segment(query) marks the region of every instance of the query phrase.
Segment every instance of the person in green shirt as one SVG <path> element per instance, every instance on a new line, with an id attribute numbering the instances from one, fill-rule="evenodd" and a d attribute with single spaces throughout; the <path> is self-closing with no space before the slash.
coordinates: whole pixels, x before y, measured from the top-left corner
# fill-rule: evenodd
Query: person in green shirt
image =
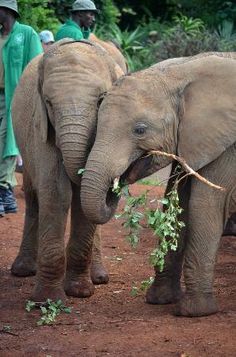
<path id="1" fill-rule="evenodd" d="M 66 21 L 60 28 L 56 34 L 55 39 L 57 41 L 64 38 L 70 38 L 75 40 L 88 39 L 91 32 L 91 28 L 95 21 L 95 16 L 98 11 L 93 1 L 89 0 L 76 0 L 72 6 L 71 14 L 71 18 Z"/>
<path id="2" fill-rule="evenodd" d="M 20 154 L 19 153 L 14 134 L 11 115 L 11 103 L 14 93 L 16 87 L 23 71 L 26 66 L 34 57 L 43 52 L 42 46 L 38 35 L 32 27 L 20 23 L 16 20 L 19 16 L 16 0 L 0 0 L 0 23 L 1 27 L 0 34 L 0 218 L 6 213 L 13 213 L 17 212 L 17 204 L 14 195 L 13 189 L 16 183 L 15 176 L 16 157 Z"/>

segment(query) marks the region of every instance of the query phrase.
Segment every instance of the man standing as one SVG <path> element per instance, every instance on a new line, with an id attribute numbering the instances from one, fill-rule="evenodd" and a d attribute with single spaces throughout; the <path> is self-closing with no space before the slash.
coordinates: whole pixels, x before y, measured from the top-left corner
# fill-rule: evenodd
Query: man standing
<path id="1" fill-rule="evenodd" d="M 11 114 L 11 103 L 15 89 L 22 73 L 27 64 L 37 55 L 43 51 L 38 34 L 29 26 L 21 24 L 17 21 L 19 14 L 16 0 L 0 0 L 0 25 L 2 26 L 0 32 L 0 218 L 6 213 L 13 213 L 17 212 L 17 204 L 14 196 L 13 189 L 16 183 L 15 176 L 15 171 L 16 157 L 19 153 L 15 139 L 12 123 Z"/>
<path id="2" fill-rule="evenodd" d="M 55 36 L 55 40 L 57 41 L 64 38 L 71 38 L 75 40 L 88 39 L 91 31 L 91 27 L 95 21 L 95 16 L 98 11 L 93 1 L 89 0 L 76 0 L 72 6 L 71 15 L 71 19 L 68 19 L 61 27 Z"/>

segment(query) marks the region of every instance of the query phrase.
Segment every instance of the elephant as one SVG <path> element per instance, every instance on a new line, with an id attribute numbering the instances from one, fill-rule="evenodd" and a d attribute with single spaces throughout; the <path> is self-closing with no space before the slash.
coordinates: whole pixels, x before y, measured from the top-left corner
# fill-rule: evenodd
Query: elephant
<path id="1" fill-rule="evenodd" d="M 24 72 L 15 93 L 12 105 L 13 125 L 17 141 L 23 160 L 23 179 L 26 204 L 23 238 L 19 252 L 12 266 L 11 270 L 14 275 L 24 276 L 36 274 L 36 282 L 32 296 L 32 300 L 43 302 L 49 299 L 56 300 L 60 299 L 65 300 L 66 296 L 85 297 L 92 295 L 94 291 L 94 283 L 107 283 L 108 275 L 102 264 L 100 250 L 100 233 L 101 227 L 97 227 L 85 217 L 81 208 L 80 195 L 81 176 L 77 172 L 85 167 L 87 156 L 95 137 L 97 114 L 97 103 L 99 98 L 123 73 L 118 65 L 101 47 L 86 41 L 74 41 L 66 39 L 58 42 L 50 48 L 48 52 L 35 58 L 28 66 Z M 71 211 L 71 222 L 70 235 L 65 254 L 64 241 L 64 236 L 69 208 Z M 89 271 L 92 249 L 91 276 Z"/>
<path id="2" fill-rule="evenodd" d="M 150 151 L 155 150 L 178 155 L 183 158 L 190 167 L 212 182 L 224 188 L 224 190 L 217 190 L 203 183 L 193 176 L 183 177 L 178 186 L 178 193 L 183 212 L 179 218 L 186 224 L 181 232 L 176 253 L 171 251 L 167 254 L 163 273 L 155 269 L 155 280 L 146 292 L 146 302 L 153 304 L 161 304 L 176 303 L 175 314 L 181 316 L 203 316 L 218 312 L 217 303 L 213 293 L 214 265 L 221 236 L 228 218 L 236 212 L 236 101 L 235 97 L 236 85 L 236 53 L 204 53 L 192 57 L 171 59 L 161 62 L 141 71 L 120 78 L 106 94 L 99 106 L 96 138 L 87 160 L 81 186 L 81 200 L 84 213 L 90 221 L 99 224 L 104 224 L 114 215 L 119 199 L 113 188 L 113 183 L 120 179 L 120 185 L 133 183 L 172 163 L 172 168 L 165 194 L 166 195 L 172 190 L 175 180 L 172 176 L 176 168 L 176 161 L 169 157 L 161 155 L 150 155 Z M 183 271 L 185 290 L 183 294 L 180 281 Z"/>
<path id="3" fill-rule="evenodd" d="M 104 41 L 100 39 L 93 33 L 91 33 L 89 37 L 89 40 L 94 43 L 95 43 L 103 48 L 107 51 L 107 53 L 111 55 L 111 56 L 120 67 L 125 74 L 128 72 L 128 64 L 125 58 L 122 54 L 120 48 L 114 42 L 110 41 Z"/>

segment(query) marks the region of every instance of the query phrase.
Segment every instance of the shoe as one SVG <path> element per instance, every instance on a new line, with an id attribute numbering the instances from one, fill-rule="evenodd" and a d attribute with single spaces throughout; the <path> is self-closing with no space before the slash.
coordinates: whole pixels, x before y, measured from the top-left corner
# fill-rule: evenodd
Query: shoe
<path id="1" fill-rule="evenodd" d="M 3 204 L 2 198 L 0 195 L 0 218 L 4 216 L 5 214 L 5 212 Z"/>
<path id="2" fill-rule="evenodd" d="M 0 188 L 0 195 L 2 199 L 2 201 L 5 213 L 16 213 L 17 211 L 17 205 L 16 200 L 14 196 L 13 190 L 11 188 L 7 189 L 3 188 Z"/>

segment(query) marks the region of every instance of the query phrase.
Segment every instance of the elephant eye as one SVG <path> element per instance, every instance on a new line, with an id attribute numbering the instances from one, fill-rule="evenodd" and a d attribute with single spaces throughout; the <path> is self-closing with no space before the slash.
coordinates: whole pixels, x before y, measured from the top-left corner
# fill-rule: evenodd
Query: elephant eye
<path id="1" fill-rule="evenodd" d="M 145 134 L 147 129 L 147 125 L 143 123 L 137 123 L 135 127 L 133 132 L 134 132 L 135 135 L 141 136 Z"/>

